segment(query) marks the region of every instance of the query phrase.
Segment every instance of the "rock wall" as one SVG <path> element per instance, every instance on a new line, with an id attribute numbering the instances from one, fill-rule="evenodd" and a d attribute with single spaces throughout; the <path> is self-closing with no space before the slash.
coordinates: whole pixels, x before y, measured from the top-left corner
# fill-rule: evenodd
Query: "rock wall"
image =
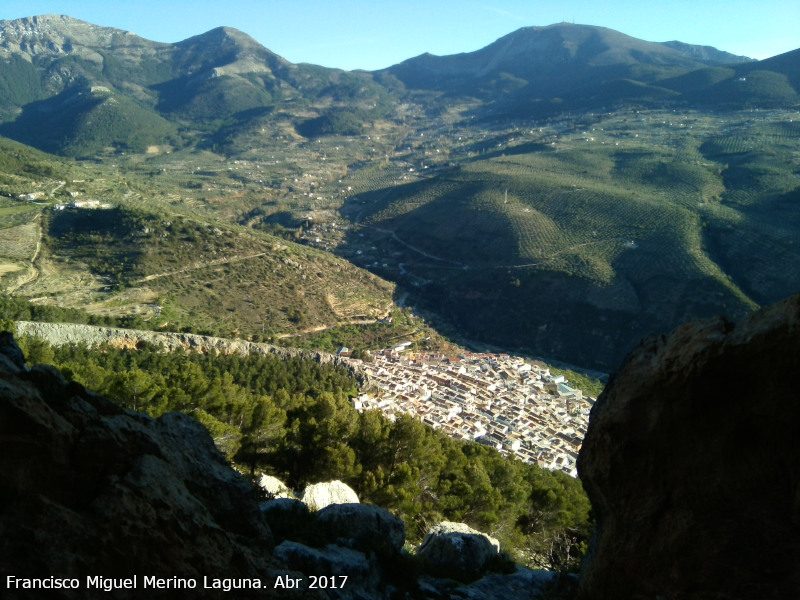
<path id="1" fill-rule="evenodd" d="M 83 344 L 94 346 L 105 343 L 118 347 L 131 348 L 139 347 L 144 343 L 162 346 L 167 351 L 183 350 L 208 353 L 213 351 L 222 354 L 236 354 L 277 355 L 285 358 L 304 357 L 320 363 L 332 363 L 345 366 L 356 375 L 361 376 L 351 363 L 331 354 L 318 351 L 309 351 L 237 339 L 232 339 L 186 333 L 152 331 L 66 323 L 53 323 L 16 321 L 16 335 L 21 336 L 28 335 L 42 339 L 55 346 L 70 344 Z"/>
<path id="2" fill-rule="evenodd" d="M 578 462 L 579 473 L 591 501 L 596 519 L 596 533 L 581 575 L 580 598 L 630 598 L 701 599 L 800 598 L 800 294 L 735 324 L 719 319 L 687 323 L 668 336 L 647 339 L 633 352 L 612 379 L 594 408 Z"/>

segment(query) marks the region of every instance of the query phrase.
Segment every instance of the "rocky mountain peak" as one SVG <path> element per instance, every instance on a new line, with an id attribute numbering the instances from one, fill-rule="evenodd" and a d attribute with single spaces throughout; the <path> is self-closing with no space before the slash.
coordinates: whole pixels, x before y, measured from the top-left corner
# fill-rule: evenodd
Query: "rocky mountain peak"
<path id="1" fill-rule="evenodd" d="M 202 34 L 188 39 L 180 43 L 186 43 L 191 40 L 214 44 L 232 44 L 242 48 L 254 47 L 263 49 L 262 45 L 249 35 L 237 29 L 226 26 L 220 26 Z"/>
<path id="2" fill-rule="evenodd" d="M 31 55 L 61 54 L 73 52 L 79 47 L 96 48 L 137 45 L 144 43 L 150 43 L 130 32 L 114 28 L 99 26 L 64 15 L 49 14 L 38 16 L 26 17 L 21 19 L 0 21 L 0 47 L 9 52 L 16 52 Z"/>
<path id="3" fill-rule="evenodd" d="M 175 44 L 177 63 L 188 67 L 192 71 L 200 71 L 213 67 L 215 76 L 245 73 L 270 73 L 276 69 L 292 67 L 291 63 L 266 48 L 252 37 L 237 29 L 230 27 L 218 27 L 199 35 L 191 37 Z"/>

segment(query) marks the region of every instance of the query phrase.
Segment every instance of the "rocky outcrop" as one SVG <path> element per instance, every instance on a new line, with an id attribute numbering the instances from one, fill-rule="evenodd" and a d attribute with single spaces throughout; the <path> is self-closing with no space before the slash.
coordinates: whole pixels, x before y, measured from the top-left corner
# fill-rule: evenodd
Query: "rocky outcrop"
<path id="1" fill-rule="evenodd" d="M 84 585 L 87 575 L 124 579 L 134 574 L 189 578 L 203 582 L 203 577 L 254 578 L 269 582 L 279 564 L 271 562 L 272 536 L 264 521 L 249 483 L 229 466 L 199 422 L 176 412 L 156 419 L 128 411 L 72 382 L 68 384 L 54 368 L 37 366 L 28 371 L 9 333 L 0 335 L 0 526 L 0 577 L 5 585 L 8 574 L 20 578 L 79 578 L 81 589 L 62 592 L 61 598 L 91 598 L 106 593 L 99 589 L 95 595 Z M 4 597 L 41 598 L 41 590 L 11 590 Z M 140 598 L 142 590 L 115 590 L 114 598 Z M 265 597 L 264 590 L 255 590 L 238 594 L 243 598 Z M 217 597 L 212 591 L 197 597 Z"/>
<path id="2" fill-rule="evenodd" d="M 74 344 L 85 344 L 89 346 L 104 344 L 125 348 L 137 348 L 147 344 L 163 347 L 165 351 L 183 350 L 205 353 L 234 354 L 277 355 L 284 358 L 303 357 L 322 364 L 331 363 L 345 366 L 357 376 L 363 375 L 352 364 L 339 357 L 325 352 L 304 350 L 242 340 L 187 333 L 152 331 L 67 323 L 51 323 L 24 321 L 16 321 L 16 332 L 18 336 L 28 335 L 42 339 L 55 346 Z"/>
<path id="3" fill-rule="evenodd" d="M 485 572 L 487 565 L 491 560 L 500 556 L 500 544 L 496 539 L 475 530 L 462 523 L 443 522 L 432 527 L 417 550 L 417 555 L 427 562 L 443 572 L 460 579 L 474 579 Z"/>
<path id="4" fill-rule="evenodd" d="M 400 555 L 405 541 L 405 525 L 401 520 L 384 509 L 373 505 L 357 504 L 332 504 L 319 511 L 317 515 L 317 521 L 337 543 L 363 551 L 376 553 L 384 557 Z"/>
<path id="5" fill-rule="evenodd" d="M 311 574 L 325 582 L 327 595 L 337 600 L 356 600 L 378 598 L 391 598 L 394 594 L 391 588 L 387 590 L 376 563 L 361 552 L 333 544 L 320 548 L 315 548 L 287 540 L 278 545 L 275 551 L 276 557 L 294 571 Z"/>
<path id="6" fill-rule="evenodd" d="M 686 324 L 668 336 L 648 339 L 628 357 L 595 406 L 577 465 L 596 517 L 596 533 L 580 579 L 581 599 L 608 598 L 732 598 L 800 598 L 800 423 L 798 376 L 800 372 L 800 294 L 734 325 L 721 318 Z"/>
<path id="7" fill-rule="evenodd" d="M 490 574 L 468 585 L 459 584 L 452 580 L 446 580 L 424 577 L 420 579 L 421 594 L 425 598 L 447 600 L 508 600 L 520 598 L 535 599 L 539 598 L 553 600 L 570 598 L 574 585 L 574 575 L 563 578 L 557 573 L 530 569 L 517 565 L 512 573 L 504 574 Z"/>
<path id="8" fill-rule="evenodd" d="M 359 503 L 358 497 L 354 490 L 342 482 L 338 481 L 325 482 L 308 485 L 303 491 L 302 500 L 313 512 L 334 504 L 354 504 Z"/>

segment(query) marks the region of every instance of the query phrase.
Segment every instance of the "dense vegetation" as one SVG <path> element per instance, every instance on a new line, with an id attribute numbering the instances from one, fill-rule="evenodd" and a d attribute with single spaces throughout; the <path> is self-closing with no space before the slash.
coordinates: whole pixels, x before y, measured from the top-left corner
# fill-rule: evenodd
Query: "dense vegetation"
<path id="1" fill-rule="evenodd" d="M 251 473 L 266 472 L 282 478 L 293 490 L 315 482 L 340 478 L 354 488 L 362 500 L 387 507 L 407 522 L 409 539 L 418 541 L 428 527 L 442 520 L 462 521 L 499 538 L 516 559 L 561 570 L 577 568 L 590 531 L 589 506 L 578 480 L 506 458 L 481 445 L 454 441 L 406 416 L 391 422 L 375 411 L 357 413 L 350 402 L 358 383 L 342 368 L 301 359 L 284 360 L 278 357 L 250 357 L 159 352 L 152 348 L 130 351 L 106 347 L 92 350 L 79 346 L 54 348 L 39 340 L 25 337 L 20 343 L 30 362 L 54 363 L 68 377 L 106 395 L 130 409 L 145 411 L 155 416 L 174 410 L 186 412 L 205 424 L 220 449 L 235 463 Z"/>

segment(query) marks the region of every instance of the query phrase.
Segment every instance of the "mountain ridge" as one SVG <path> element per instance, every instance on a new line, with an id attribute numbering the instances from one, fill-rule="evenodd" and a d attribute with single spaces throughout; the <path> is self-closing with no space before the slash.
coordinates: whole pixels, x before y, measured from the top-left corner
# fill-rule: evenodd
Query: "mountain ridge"
<path id="1" fill-rule="evenodd" d="M 70 90 L 103 86 L 113 95 L 129 98 L 152 115 L 134 114 L 131 128 L 153 132 L 137 149 L 154 144 L 199 146 L 219 136 L 226 120 L 237 119 L 240 127 L 263 128 L 263 115 L 275 111 L 289 115 L 298 134 L 313 137 L 320 127 L 302 127 L 307 118 L 331 119 L 332 111 L 357 111 L 356 120 L 384 119 L 410 100 L 439 111 L 451 99 L 480 101 L 483 115 L 506 116 L 546 114 L 626 101 L 652 104 L 683 101 L 737 104 L 797 101 L 798 76 L 794 60 L 751 61 L 708 47 L 675 42 L 647 42 L 604 27 L 565 23 L 521 28 L 478 50 L 447 56 L 424 54 L 379 71 L 348 71 L 288 62 L 239 29 L 222 26 L 172 44 L 151 41 L 124 30 L 99 26 L 63 15 L 44 15 L 0 22 L 0 101 L 1 134 L 52 152 L 88 156 L 98 152 L 98 144 L 72 143 L 82 133 L 71 130 L 76 122 L 88 129 L 83 137 L 103 140 L 102 148 L 126 148 L 124 136 L 115 136 L 103 122 L 125 120 L 118 111 L 115 117 L 91 118 L 89 108 L 75 116 L 58 98 Z M 717 69 L 717 78 L 710 85 L 684 84 L 682 78 L 704 69 Z M 56 118 L 63 111 L 68 122 L 39 124 L 35 102 L 49 102 L 40 106 Z M 155 124 L 156 116 L 187 132 L 200 125 L 200 131 L 179 140 L 172 128 Z M 735 80 L 757 70 L 755 85 L 736 85 Z M 59 130 L 62 142 L 41 145 L 40 138 Z M 358 127 L 344 126 L 341 131 L 358 131 Z"/>
<path id="2" fill-rule="evenodd" d="M 422 84 L 441 88 L 450 82 L 431 83 L 426 74 L 432 79 L 447 77 L 467 77 L 479 79 L 494 71 L 502 71 L 521 78 L 546 75 L 557 78 L 563 68 L 580 66 L 586 76 L 593 68 L 599 72 L 615 65 L 614 76 L 619 77 L 626 72 L 618 66 L 649 63 L 672 69 L 680 68 L 688 70 L 705 66 L 709 61 L 691 55 L 688 49 L 697 48 L 686 43 L 681 50 L 659 42 L 646 42 L 607 28 L 566 23 L 561 23 L 543 27 L 523 27 L 476 51 L 440 57 L 428 54 L 409 59 L 385 70 L 398 76 L 407 85 Z M 547 86 L 531 83 L 532 89 L 547 90 Z M 562 92 L 570 88 L 562 85 L 552 88 Z M 703 55 L 698 49 L 695 55 Z M 414 78 L 409 74 L 416 71 Z"/>

